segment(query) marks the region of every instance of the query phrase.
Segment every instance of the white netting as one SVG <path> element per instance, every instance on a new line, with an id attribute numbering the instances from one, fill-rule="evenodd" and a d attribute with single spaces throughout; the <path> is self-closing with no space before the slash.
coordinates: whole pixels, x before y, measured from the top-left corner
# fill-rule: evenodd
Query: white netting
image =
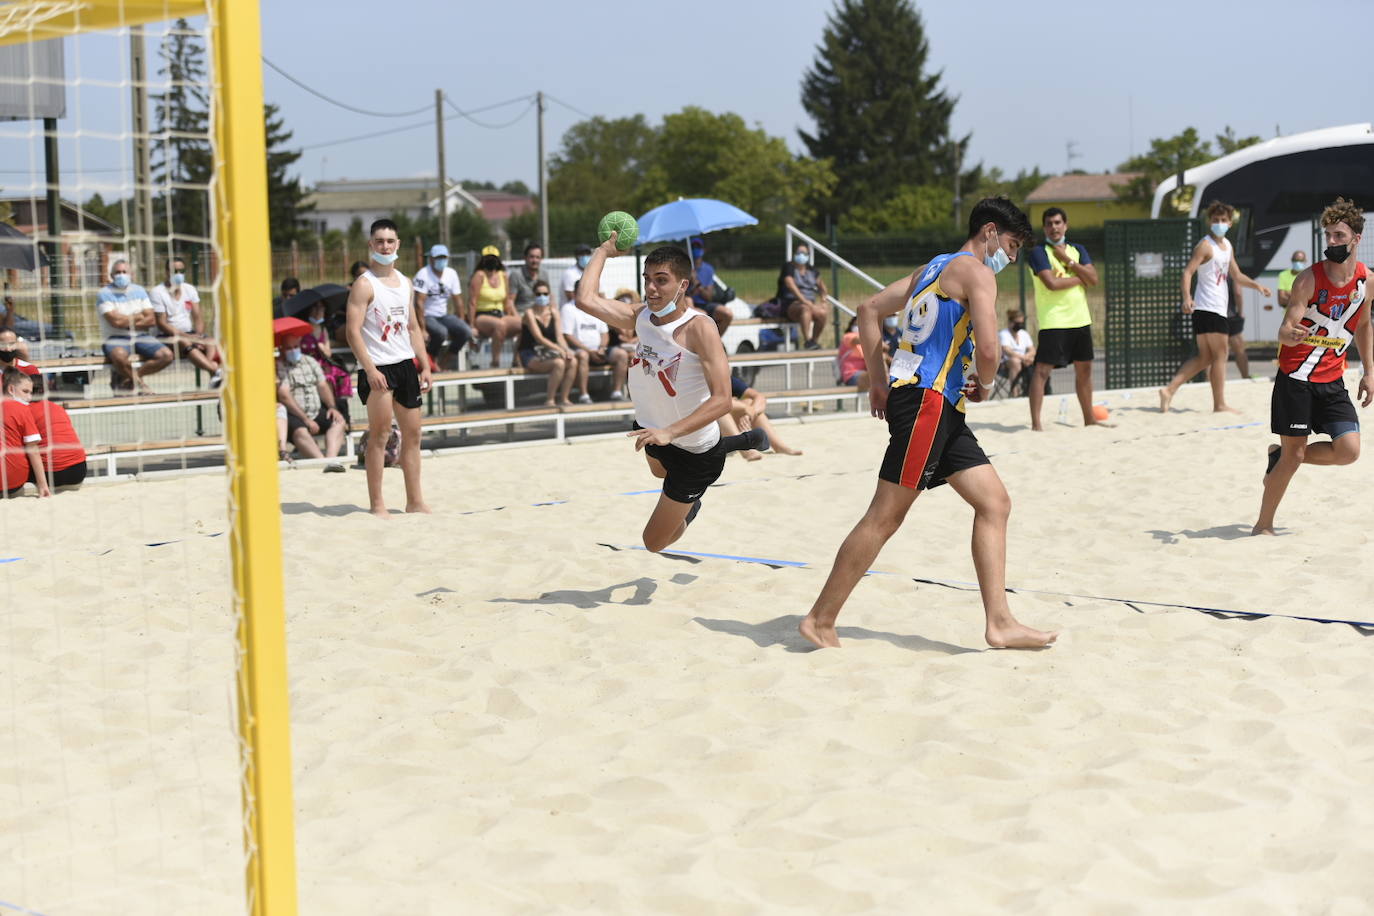
<path id="1" fill-rule="evenodd" d="M 6 289 L 0 349 L 23 351 L 9 366 L 32 363 L 51 403 L 62 407 L 85 455 L 87 476 L 78 488 L 40 499 L 34 482 L 0 500 L 0 766 L 0 913 L 227 913 L 244 907 L 239 757 L 234 716 L 235 626 L 226 536 L 223 429 L 215 373 L 222 363 L 216 320 L 221 291 L 213 189 L 211 37 L 207 16 L 177 20 L 185 4 L 146 26 L 120 19 L 123 3 L 10 2 L 0 8 L 0 205 L 0 261 Z M 50 409 L 38 446 L 45 476 L 74 471 L 61 426 Z M 144 298 L 162 305 L 162 318 L 147 326 Z M 111 270 L 126 261 L 130 286 L 114 286 Z M 14 421 L 7 426 L 5 459 L 15 456 Z M 67 36 L 37 43 L 49 34 L 54 24 Z M 102 301 L 115 317 L 101 319 Z"/>

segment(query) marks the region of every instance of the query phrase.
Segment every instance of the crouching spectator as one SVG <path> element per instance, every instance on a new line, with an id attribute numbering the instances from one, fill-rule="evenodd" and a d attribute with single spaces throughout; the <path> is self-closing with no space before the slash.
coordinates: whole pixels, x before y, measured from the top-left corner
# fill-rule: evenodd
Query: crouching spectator
<path id="1" fill-rule="evenodd" d="M 1009 309 L 1006 314 L 1008 326 L 999 332 L 999 342 L 1002 358 L 1009 384 L 1009 391 L 1012 396 L 1025 395 L 1029 392 L 1030 377 L 1035 361 L 1035 346 L 1029 333 L 1025 328 L 1025 315 L 1018 309 Z"/>
<path id="2" fill-rule="evenodd" d="M 277 369 L 278 399 L 287 411 L 287 437 L 301 455 L 310 458 L 335 458 L 339 455 L 348 426 L 335 404 L 334 393 L 316 360 L 304 357 L 301 347 L 301 339 L 310 332 L 309 326 L 295 319 L 279 319 L 279 323 L 294 322 L 292 326 L 282 325 L 277 335 L 278 349 Z M 345 470 L 342 463 L 334 462 L 325 467 L 326 472 Z M 322 453 L 314 438 L 317 434 L 324 437 L 325 447 Z"/>
<path id="3" fill-rule="evenodd" d="M 855 386 L 858 392 L 868 392 L 870 382 L 866 361 L 859 334 L 855 326 L 855 321 L 851 321 L 849 329 L 842 337 L 837 358 L 840 384 L 846 386 Z"/>
<path id="4" fill-rule="evenodd" d="M 39 448 L 42 438 L 29 408 L 32 395 L 33 378 L 18 370 L 12 368 L 5 370 L 0 379 L 3 390 L 3 400 L 0 404 L 0 409 L 3 413 L 3 439 L 0 443 L 0 490 L 6 498 L 17 496 L 26 483 L 33 482 L 37 487 L 39 497 L 49 497 L 51 493 L 41 460 Z"/>

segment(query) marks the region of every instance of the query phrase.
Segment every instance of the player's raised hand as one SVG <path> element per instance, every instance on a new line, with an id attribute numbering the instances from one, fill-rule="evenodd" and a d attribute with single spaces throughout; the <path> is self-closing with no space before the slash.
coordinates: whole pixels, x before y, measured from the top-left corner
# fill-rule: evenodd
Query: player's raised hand
<path id="1" fill-rule="evenodd" d="M 598 246 L 608 259 L 630 253 L 634 248 L 622 250 L 617 246 L 618 231 L 612 230 L 608 238 Z"/>
<path id="2" fill-rule="evenodd" d="M 650 444 L 664 446 L 671 443 L 673 437 L 666 430 L 654 428 L 642 428 L 631 432 L 627 435 L 634 438 L 636 451 L 642 450 L 645 446 Z"/>

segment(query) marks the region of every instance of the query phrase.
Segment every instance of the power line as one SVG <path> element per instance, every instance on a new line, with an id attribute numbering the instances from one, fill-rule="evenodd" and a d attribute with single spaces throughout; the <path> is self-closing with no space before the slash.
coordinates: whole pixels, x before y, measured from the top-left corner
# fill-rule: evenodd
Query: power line
<path id="1" fill-rule="evenodd" d="M 545 93 L 545 98 L 555 102 L 588 119 L 592 118 L 594 116 L 582 111 L 574 106 L 548 94 L 549 93 Z"/>
<path id="2" fill-rule="evenodd" d="M 402 112 L 385 112 L 373 111 L 356 107 L 332 98 L 315 89 L 288 73 L 263 56 L 262 60 L 269 67 L 293 83 L 315 96 L 340 108 L 364 115 L 379 117 L 410 117 L 429 110 L 429 106 L 423 106 L 414 110 Z"/>
<path id="3" fill-rule="evenodd" d="M 303 145 L 299 149 L 304 151 L 381 137 L 433 125 L 433 118 L 409 124 L 319 143 Z M 475 110 L 482 111 L 510 104 L 514 101 L 520 101 L 527 97 L 530 101 L 528 105 L 511 121 L 498 125 L 489 125 L 474 121 L 481 126 L 497 129 L 508 127 L 522 119 L 535 104 L 535 98 L 531 96 L 487 106 Z M 461 111 L 457 114 L 446 115 L 443 120 L 448 121 L 461 117 L 468 117 L 468 113 Z"/>
<path id="4" fill-rule="evenodd" d="M 445 92 L 444 100 L 458 115 L 481 127 L 489 129 L 503 129 L 512 125 L 522 119 L 535 102 L 535 96 L 529 95 L 519 97 L 479 108 L 467 110 L 460 109 Z M 509 121 L 498 124 L 487 123 L 473 117 L 473 114 L 513 104 L 520 101 L 528 101 L 529 105 Z"/>

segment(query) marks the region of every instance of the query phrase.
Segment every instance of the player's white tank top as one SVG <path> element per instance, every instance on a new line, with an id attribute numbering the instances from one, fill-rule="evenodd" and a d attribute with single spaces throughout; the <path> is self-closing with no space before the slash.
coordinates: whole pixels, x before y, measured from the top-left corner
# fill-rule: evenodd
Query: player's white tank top
<path id="1" fill-rule="evenodd" d="M 1229 289 L 1227 282 L 1232 255 L 1232 248 L 1229 242 L 1224 241 L 1220 246 L 1210 235 L 1206 239 L 1212 247 L 1212 258 L 1202 264 L 1197 273 L 1197 282 L 1194 298 L 1195 309 L 1214 313 L 1225 317 L 1228 313 L 1228 295 Z"/>
<path id="2" fill-rule="evenodd" d="M 409 280 L 398 271 L 392 274 L 401 284 L 394 288 L 386 285 L 369 269 L 360 276 L 367 278 L 372 288 L 373 296 L 362 325 L 362 335 L 367 351 L 376 366 L 390 365 L 414 359 L 415 355 L 408 330 L 411 298 L 411 286 Z"/>
<path id="3" fill-rule="evenodd" d="M 634 405 L 636 421 L 644 428 L 663 428 L 689 415 L 711 396 L 697 355 L 681 347 L 673 337 L 674 331 L 689 321 L 698 318 L 709 320 L 702 312 L 689 308 L 684 316 L 668 324 L 655 325 L 652 321 L 648 307 L 639 310 L 636 323 L 639 340 L 629 371 L 628 382 Z M 720 439 L 717 423 L 711 422 L 702 428 L 672 441 L 673 445 L 693 453 L 703 453 L 713 447 Z"/>

